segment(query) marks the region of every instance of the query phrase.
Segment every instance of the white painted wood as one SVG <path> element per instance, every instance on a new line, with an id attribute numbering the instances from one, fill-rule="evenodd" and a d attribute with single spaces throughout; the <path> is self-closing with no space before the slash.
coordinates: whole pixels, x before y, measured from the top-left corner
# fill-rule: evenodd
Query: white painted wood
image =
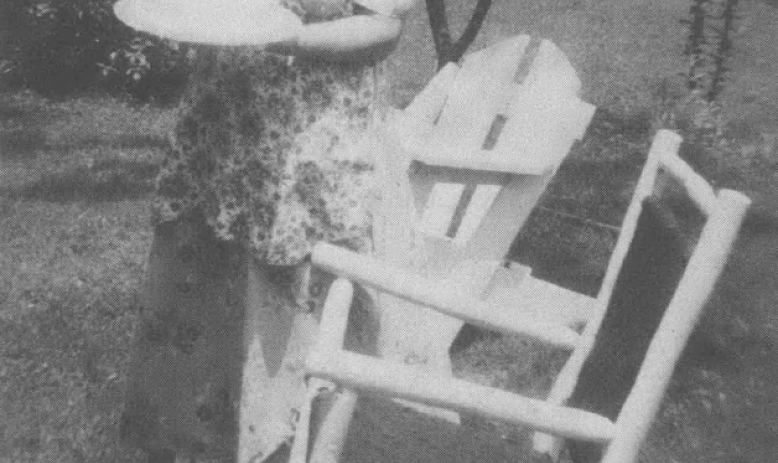
<path id="1" fill-rule="evenodd" d="M 643 200 L 652 194 L 661 160 L 669 152 L 678 152 L 682 139 L 678 136 L 671 133 L 654 138 L 648 156 L 622 223 L 621 230 L 612 254 L 590 319 L 583 331 L 578 345 L 570 356 L 557 377 L 549 393 L 547 400 L 555 404 L 563 404 L 571 397 L 584 363 L 590 353 L 611 298 L 616 281 L 633 238 L 641 211 Z M 549 455 L 555 462 L 558 458 L 562 443 L 555 437 L 536 433 L 533 437 L 533 448 L 536 452 Z"/>
<path id="2" fill-rule="evenodd" d="M 502 390 L 470 383 L 459 379 L 449 379 L 387 361 L 350 352 L 343 351 L 332 355 L 317 353 L 309 357 L 307 367 L 312 374 L 337 381 L 350 387 L 429 404 L 435 406 L 453 408 L 462 412 L 477 413 L 493 419 L 553 432 L 568 437 L 607 443 L 613 438 L 615 428 L 612 422 L 603 416 L 580 410 L 548 404 L 542 400 L 532 399 Z"/>
<path id="3" fill-rule="evenodd" d="M 431 80 L 403 111 L 408 118 L 423 124 L 434 124 L 437 120 L 449 95 L 454 87 L 457 75 L 459 71 L 460 67 L 456 64 L 452 62 L 447 64 L 437 72 Z"/>
<path id="4" fill-rule="evenodd" d="M 591 318 L 596 299 L 531 276 L 525 276 L 518 282 L 511 281 L 509 285 L 502 282 L 494 283 L 484 302 L 497 306 L 512 307 L 523 315 L 551 321 L 571 327 L 581 327 Z M 504 274 L 514 269 L 503 269 L 495 275 L 495 279 L 509 279 Z M 517 269 L 516 272 L 523 272 L 523 269 Z"/>
<path id="5" fill-rule="evenodd" d="M 353 285 L 346 279 L 336 279 L 330 287 L 325 301 L 316 344 L 313 351 L 326 352 L 336 352 L 343 348 L 349 312 L 353 297 Z M 342 448 L 356 400 L 355 394 L 350 391 L 344 391 L 344 395 L 339 396 L 320 429 L 320 435 L 316 441 L 321 447 L 318 455 L 315 450 L 311 454 L 322 462 L 326 461 L 337 462 L 337 458 L 331 459 Z M 323 390 L 334 390 L 334 384 L 320 378 L 310 377 L 307 383 L 307 393 L 300 409 L 300 414 L 295 431 L 295 436 L 290 453 L 289 463 L 308 463 L 308 449 L 310 441 L 310 428 L 313 402 Z"/>
<path id="6" fill-rule="evenodd" d="M 458 230 L 454 238 L 461 246 L 469 242 L 484 219 L 498 195 L 502 187 L 498 185 L 478 185 L 475 190 L 469 205 L 463 217 Z"/>
<path id="7" fill-rule="evenodd" d="M 520 168 L 514 167 L 514 171 L 527 174 L 512 176 L 491 204 L 487 220 L 483 220 L 468 243 L 466 256 L 470 258 L 498 259 L 502 258 L 576 139 L 582 134 L 593 114 L 593 107 L 582 103 L 575 95 L 581 85 L 574 70 L 562 53 L 551 44 L 543 42 L 525 82 L 513 96 L 506 115 L 507 119 L 495 146 L 488 156 L 478 157 L 493 162 L 508 162 L 521 164 Z"/>
<path id="8" fill-rule="evenodd" d="M 522 335 L 564 349 L 570 349 L 576 346 L 579 336 L 575 331 L 551 322 L 521 316 L 512 311 L 490 306 L 457 287 L 440 280 L 434 280 L 410 273 L 400 268 L 388 265 L 371 257 L 359 254 L 325 243 L 317 243 L 312 254 L 312 262 L 317 266 L 342 277 L 430 308 L 449 316 L 490 329 Z"/>
<path id="9" fill-rule="evenodd" d="M 453 146 L 449 151 L 422 150 L 413 153 L 413 158 L 426 164 L 446 167 L 528 175 L 539 175 L 557 168 L 568 152 L 574 141 L 581 138 L 594 113 L 595 107 L 570 97 L 563 100 L 553 97 L 546 100 L 534 99 L 523 106 L 527 111 L 536 110 L 508 120 L 495 146 L 490 150 L 480 150 L 474 154 Z M 563 130 L 561 134 L 553 133 L 558 130 Z"/>
<path id="10" fill-rule="evenodd" d="M 432 130 L 439 117 L 448 96 L 455 87 L 455 80 L 460 68 L 454 63 L 449 63 L 438 71 L 432 79 L 403 111 L 395 111 L 393 119 L 388 122 L 389 129 L 394 131 L 398 134 L 391 145 L 386 145 L 397 151 L 415 152 L 428 145 Z"/>
<path id="11" fill-rule="evenodd" d="M 555 172 L 549 172 L 539 176 L 513 176 L 507 184 L 502 188 L 490 207 L 487 218 L 482 221 L 467 244 L 465 252 L 465 258 L 493 260 L 504 259 L 513 241 L 542 195 Z"/>
<path id="12" fill-rule="evenodd" d="M 718 196 L 717 201 L 676 291 L 650 345 L 635 384 L 627 399 L 617 420 L 617 434 L 608 447 L 603 459 L 603 463 L 620 463 L 636 461 L 640 446 L 658 409 L 675 367 L 724 266 L 750 202 L 743 194 L 729 190 L 722 190 Z"/>
<path id="13" fill-rule="evenodd" d="M 322 390 L 334 390 L 335 385 L 331 382 L 320 378 L 312 377 L 307 382 L 307 393 L 305 399 L 300 408 L 300 415 L 296 424 L 294 439 L 292 443 L 288 463 L 308 463 L 308 449 L 310 441 L 310 430 L 313 402 Z"/>
<path id="14" fill-rule="evenodd" d="M 450 93 L 436 126 L 428 150 L 443 154 L 464 153 L 469 156 L 480 150 L 499 109 L 504 103 L 505 95 L 514 79 L 522 56 L 529 41 L 529 36 L 516 36 L 469 55 L 464 60 L 462 67 L 456 77 L 454 85 L 455 90 Z"/>
<path id="15" fill-rule="evenodd" d="M 419 226 L 420 231 L 428 235 L 437 236 L 445 236 L 450 224 L 465 187 L 463 183 L 445 183 L 441 182 L 434 185 L 428 199 L 427 205 L 423 211 Z"/>
<path id="16" fill-rule="evenodd" d="M 425 163 L 451 167 L 539 175 L 556 168 L 570 149 L 572 142 L 582 136 L 594 112 L 594 106 L 581 102 L 576 95 L 580 88 L 580 83 L 574 70 L 562 52 L 549 42 L 543 41 L 524 84 L 520 86 L 513 86 L 513 90 L 505 95 L 512 94 L 505 114 L 506 122 L 493 149 L 472 156 L 473 148 L 470 144 L 452 143 L 445 150 L 429 149 L 418 153 L 415 158 Z"/>
<path id="17" fill-rule="evenodd" d="M 678 148 L 683 139 L 677 134 L 668 130 L 659 130 L 655 137 L 655 142 L 661 146 L 661 155 L 660 160 L 662 167 L 677 179 L 684 187 L 688 195 L 695 203 L 705 215 L 711 215 L 717 204 L 717 197 L 711 185 L 690 166 L 678 156 Z"/>
<path id="18" fill-rule="evenodd" d="M 542 44 L 527 82 L 549 95 L 528 98 L 525 88 L 513 82 L 521 58 L 529 40 L 527 36 L 512 38 L 467 57 L 461 69 L 452 64 L 443 69 L 420 95 L 379 134 L 376 175 L 382 197 L 377 207 L 374 240 L 378 258 L 403 270 L 406 277 L 434 288 L 439 280 L 458 291 L 454 309 L 441 307 L 451 301 L 439 299 L 434 311 L 419 307 L 426 302 L 390 291 L 376 293 L 381 312 L 380 353 L 384 358 L 406 365 L 412 364 L 445 376 L 450 375 L 449 347 L 465 320 L 504 331 L 514 331 L 570 349 L 578 336 L 576 332 L 546 318 L 522 316 L 521 307 L 487 305 L 480 300 L 510 245 L 575 139 L 581 136 L 594 110 L 574 96 L 580 84 L 565 57 L 551 44 Z M 512 125 L 500 135 L 502 159 L 494 155 L 498 151 L 481 149 L 498 113 L 510 117 L 524 117 L 537 125 Z M 524 142 L 533 157 L 518 149 L 507 151 L 504 137 L 511 138 L 514 130 L 538 131 L 539 135 Z M 427 155 L 457 168 L 410 164 L 411 159 L 424 159 Z M 568 87 L 563 98 L 556 98 L 554 91 Z M 562 140 L 555 145 L 543 139 Z M 534 175 L 514 175 L 531 171 Z"/>
<path id="19" fill-rule="evenodd" d="M 311 453 L 310 463 L 338 463 L 347 438 L 348 431 L 358 399 L 358 394 L 353 390 L 349 389 L 345 389 L 337 394 L 333 404 L 320 428 L 320 432 Z"/>
<path id="20" fill-rule="evenodd" d="M 433 187 L 439 183 L 458 183 L 470 185 L 493 185 L 499 187 L 506 185 L 513 177 L 507 173 L 483 171 L 460 168 L 453 168 L 435 165 L 428 165 L 418 162 L 413 162 L 408 172 L 408 180 L 412 186 L 414 202 L 416 210 L 423 210 L 428 202 Z"/>
<path id="21" fill-rule="evenodd" d="M 662 130 L 654 138 L 647 161 L 628 210 L 597 301 L 598 309 L 582 334 L 580 342 L 558 377 L 549 396 L 551 403 L 564 403 L 572 393 L 584 362 L 589 354 L 611 296 L 615 282 L 634 233 L 643 200 L 660 186 L 657 182 L 657 174 L 660 167 L 664 168 L 681 182 L 690 197 L 708 217 L 701 237 L 657 332 L 650 345 L 651 359 L 647 355 L 635 386 L 622 410 L 618 422 L 617 444 L 610 443 L 604 462 L 629 462 L 635 460 L 640 446 L 657 411 L 675 365 L 700 315 L 726 260 L 750 201 L 740 193 L 724 190 L 717 197 L 711 186 L 677 155 L 682 139 L 674 132 Z M 548 434 L 536 433 L 533 437 L 533 449 L 556 460 L 562 447 L 561 440 Z"/>
<path id="22" fill-rule="evenodd" d="M 381 227 L 391 238 L 382 237 L 378 256 L 427 277 L 439 277 L 458 282 L 462 290 L 478 295 L 490 280 L 495 264 L 475 265 L 461 261 L 462 241 L 444 240 L 455 218 L 464 222 L 463 234 L 472 233 L 473 223 L 483 212 L 473 209 L 462 196 L 466 188 L 475 188 L 476 205 L 489 204 L 484 192 L 490 187 L 478 185 L 469 174 L 448 182 L 439 172 L 431 176 L 406 175 L 404 179 L 396 175 L 409 173 L 398 162 L 394 162 L 395 172 L 390 174 L 392 192 L 388 193 L 383 206 L 388 215 L 380 219 Z M 401 145 L 409 153 L 432 149 L 445 153 L 448 144 L 470 147 L 469 157 L 480 149 L 498 111 L 505 106 L 505 93 L 511 85 L 529 37 L 516 37 L 502 42 L 467 57 L 461 69 L 452 65 L 443 69 L 430 85 L 405 111 L 401 131 L 412 135 Z M 415 304 L 388 294 L 378 294 L 378 302 L 382 309 L 379 347 L 382 357 L 413 365 L 450 376 L 449 346 L 462 326 L 462 321 L 434 311 L 422 310 Z M 411 212 L 403 202 L 411 185 L 414 191 L 424 191 L 424 202 L 415 201 Z M 437 415 L 455 422 L 459 419 L 440 411 Z M 502 177 L 489 185 L 502 185 L 506 179 Z M 441 111 L 425 109 L 431 107 L 436 109 L 442 105 Z M 410 213 L 419 215 L 409 220 Z"/>
<path id="23" fill-rule="evenodd" d="M 563 403 L 571 396 L 584 361 L 589 355 L 606 310 L 609 304 L 617 278 L 620 272 L 636 229 L 639 216 L 642 210 L 642 203 L 644 199 L 651 195 L 656 178 L 661 158 L 669 151 L 677 151 L 681 142 L 679 138 L 663 136 L 655 140 L 650 149 L 647 160 L 624 218 L 620 233 L 610 259 L 597 299 L 596 307 L 591 319 L 585 328 L 581 336 L 581 343 L 575 350 L 562 370 L 549 395 L 549 399 L 557 403 Z"/>
<path id="24" fill-rule="evenodd" d="M 316 350 L 323 351 L 339 350 L 343 348 L 349 312 L 353 298 L 353 285 L 349 280 L 342 278 L 337 278 L 330 287 L 325 302 L 320 323 L 318 340 L 315 346 Z"/>

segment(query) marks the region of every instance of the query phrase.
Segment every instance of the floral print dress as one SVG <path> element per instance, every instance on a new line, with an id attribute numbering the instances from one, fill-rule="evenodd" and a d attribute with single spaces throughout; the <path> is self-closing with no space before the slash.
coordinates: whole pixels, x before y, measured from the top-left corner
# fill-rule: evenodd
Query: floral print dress
<path id="1" fill-rule="evenodd" d="M 300 394 L 305 393 L 300 355 L 289 359 L 295 324 L 302 312 L 322 305 L 322 291 L 307 292 L 307 287 L 322 287 L 326 277 L 314 275 L 312 285 L 298 273 L 316 240 L 338 243 L 360 251 L 371 250 L 372 163 L 366 146 L 372 124 L 382 120 L 387 109 L 385 81 L 380 65 L 337 64 L 286 57 L 251 48 L 200 47 L 197 64 L 180 107 L 178 121 L 171 138 L 172 146 L 159 175 L 151 212 L 155 227 L 136 349 L 129 368 L 126 402 L 121 425 L 122 438 L 151 452 L 170 452 L 204 461 L 232 461 L 235 452 L 243 368 L 249 361 L 244 330 L 250 313 L 259 314 L 266 373 L 274 385 L 262 397 L 280 393 L 283 405 L 259 425 L 268 428 L 257 447 L 256 461 L 262 461 L 292 436 Z M 307 23 L 352 14 L 352 0 L 343 0 L 342 8 L 325 18 L 305 11 L 297 0 L 281 0 Z M 307 298 L 307 306 L 301 303 L 301 294 Z"/>
<path id="2" fill-rule="evenodd" d="M 369 127 L 383 116 L 386 108 L 386 95 L 380 66 L 349 65 L 300 60 L 248 48 L 211 50 L 184 100 L 173 138 L 173 148 L 158 179 L 153 218 L 158 223 L 178 220 L 196 209 L 200 210 L 218 238 L 247 244 L 260 260 L 274 265 L 295 265 L 309 254 L 312 244 L 319 240 L 342 243 L 358 250 L 368 250 L 370 246 L 370 191 L 371 163 L 361 146 Z M 286 4 L 307 22 L 325 19 L 304 12 L 298 3 L 288 0 Z M 353 7 L 350 1 L 344 1 L 342 15 L 348 14 Z"/>

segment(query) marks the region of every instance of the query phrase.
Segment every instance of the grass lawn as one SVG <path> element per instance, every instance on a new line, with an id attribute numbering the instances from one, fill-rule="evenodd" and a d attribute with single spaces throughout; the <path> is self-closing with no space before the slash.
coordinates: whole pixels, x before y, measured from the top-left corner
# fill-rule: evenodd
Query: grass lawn
<path id="1" fill-rule="evenodd" d="M 0 93 L 0 462 L 140 462 L 138 454 L 117 444 L 117 422 L 122 403 L 125 369 L 139 311 L 138 294 L 151 237 L 147 206 L 174 114 L 170 109 L 129 104 L 105 97 L 85 96 L 65 101 L 49 101 L 26 92 Z M 715 146 L 685 145 L 686 158 L 718 186 L 740 189 L 755 198 L 755 211 L 678 371 L 644 453 L 646 462 L 723 462 L 773 461 L 778 449 L 778 292 L 778 115 L 778 10 L 774 1 L 742 0 L 730 79 L 721 97 L 724 126 Z M 568 54 L 584 83 L 583 97 L 600 108 L 589 131 L 562 168 L 514 246 L 511 256 L 535 268 L 535 274 L 588 294 L 596 292 L 622 217 L 659 116 L 682 96 L 685 60 L 681 53 L 685 32 L 681 23 L 690 3 L 678 0 L 496 0 L 474 49 L 519 32 L 551 39 Z M 457 375 L 541 397 L 563 358 L 516 337 L 480 336 L 455 352 Z M 419 9 L 390 63 L 396 105 L 405 105 L 434 73 L 434 53 L 423 10 Z M 525 432 L 468 418 L 463 429 L 508 448 L 479 461 L 514 461 L 525 442 Z M 461 30 L 474 1 L 449 1 L 453 30 Z M 440 434 L 439 447 L 454 435 Z M 421 457 L 406 461 L 451 461 Z"/>

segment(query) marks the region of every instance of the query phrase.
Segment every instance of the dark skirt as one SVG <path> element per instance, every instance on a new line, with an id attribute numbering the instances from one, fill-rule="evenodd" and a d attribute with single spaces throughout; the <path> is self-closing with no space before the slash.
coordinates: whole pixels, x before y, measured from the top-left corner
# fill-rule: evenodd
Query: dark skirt
<path id="1" fill-rule="evenodd" d="M 193 220 L 161 225 L 156 228 L 149 261 L 144 291 L 144 307 L 128 376 L 127 392 L 121 432 L 123 439 L 151 452 L 167 449 L 187 455 L 230 459 L 236 447 L 237 414 L 240 392 L 245 307 L 244 298 L 248 260 L 238 245 L 217 241 L 202 221 Z"/>
<path id="2" fill-rule="evenodd" d="M 291 267 L 268 266 L 257 261 L 245 247 L 217 239 L 201 217 L 156 226 L 143 292 L 144 305 L 136 339 L 136 346 L 128 371 L 125 405 L 121 426 L 121 440 L 146 450 L 151 455 L 176 455 L 210 461 L 235 461 L 238 445 L 239 425 L 247 439 L 241 446 L 245 457 L 247 446 L 257 461 L 263 461 L 291 439 L 305 392 L 303 360 L 316 334 L 316 325 L 332 276 L 317 271 L 307 272 L 306 265 Z M 346 348 L 374 354 L 378 316 L 373 313 L 368 295 L 358 290 L 348 329 Z M 244 416 L 240 418 L 242 390 L 247 397 L 242 402 Z"/>

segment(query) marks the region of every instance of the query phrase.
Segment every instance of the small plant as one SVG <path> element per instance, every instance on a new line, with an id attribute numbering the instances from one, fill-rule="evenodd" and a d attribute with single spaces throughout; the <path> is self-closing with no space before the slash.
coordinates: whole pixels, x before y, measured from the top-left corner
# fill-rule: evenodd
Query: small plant
<path id="1" fill-rule="evenodd" d="M 184 70 L 180 69 L 184 62 L 185 52 L 171 42 L 139 34 L 123 24 L 115 17 L 112 10 L 113 0 L 4 0 L 0 5 L 0 79 L 7 84 L 26 87 L 44 94 L 63 96 L 95 85 L 112 90 L 125 91 L 145 99 L 172 94 L 169 83 L 176 82 L 179 86 L 183 81 Z"/>
<path id="2" fill-rule="evenodd" d="M 716 19 L 720 22 L 715 52 L 712 57 L 712 62 L 713 70 L 707 96 L 709 100 L 714 100 L 721 90 L 724 73 L 730 69 L 725 66 L 726 59 L 730 56 L 733 42 L 732 38 L 732 34 L 735 18 L 735 10 L 738 0 L 725 0 L 719 5 L 720 11 Z"/>
<path id="3" fill-rule="evenodd" d="M 659 126 L 679 130 L 689 143 L 705 150 L 724 141 L 722 137 L 725 125 L 721 113 L 721 104 L 716 100 L 723 90 L 729 68 L 727 62 L 732 52 L 737 0 L 692 0 L 688 18 L 680 21 L 689 28 L 683 54 L 688 57 L 688 68 L 685 73 L 686 79 L 687 94 L 670 96 L 669 88 L 660 88 L 661 103 L 657 120 Z"/>
<path id="4" fill-rule="evenodd" d="M 708 101 L 714 101 L 723 89 L 724 78 L 729 69 L 726 65 L 726 61 L 730 56 L 732 52 L 734 23 L 737 18 L 735 12 L 738 0 L 693 0 L 689 12 L 690 18 L 680 21 L 688 26 L 689 32 L 684 52 L 689 59 L 689 67 L 687 79 L 687 84 L 691 92 L 696 94 Z"/>
<path id="5" fill-rule="evenodd" d="M 126 92 L 142 100 L 159 100 L 163 102 L 176 101 L 183 87 L 188 70 L 189 55 L 194 51 L 189 47 L 170 40 L 156 38 L 143 35 L 138 35 L 123 43 L 110 52 L 104 61 L 96 63 L 100 70 L 103 85 L 110 90 Z"/>

